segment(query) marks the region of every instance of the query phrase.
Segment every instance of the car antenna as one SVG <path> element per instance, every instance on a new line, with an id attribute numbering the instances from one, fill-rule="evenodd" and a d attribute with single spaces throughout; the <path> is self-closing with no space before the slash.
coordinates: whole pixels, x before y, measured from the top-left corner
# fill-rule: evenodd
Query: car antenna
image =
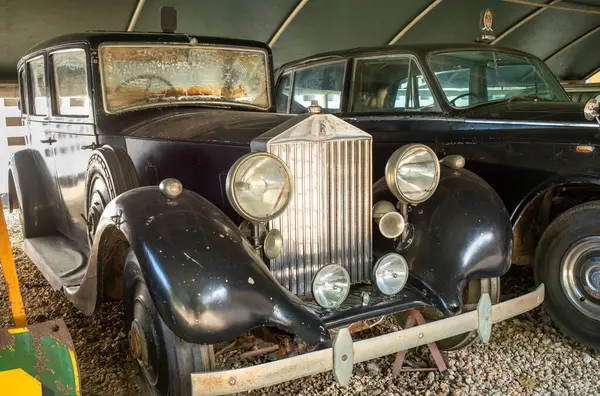
<path id="1" fill-rule="evenodd" d="M 492 26 L 493 24 L 493 13 L 489 8 L 484 10 L 480 14 L 480 24 L 479 22 L 480 30 L 480 34 L 474 41 L 478 43 L 484 43 L 488 44 L 495 40 L 496 38 L 494 34 Z"/>
<path id="2" fill-rule="evenodd" d="M 175 7 L 169 6 L 161 6 L 161 29 L 163 33 L 174 33 L 177 28 L 177 11 Z"/>

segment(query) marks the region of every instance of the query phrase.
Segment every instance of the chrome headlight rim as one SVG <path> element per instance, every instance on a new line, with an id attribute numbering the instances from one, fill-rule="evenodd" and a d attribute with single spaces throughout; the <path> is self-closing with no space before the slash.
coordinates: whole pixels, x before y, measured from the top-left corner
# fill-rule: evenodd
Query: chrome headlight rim
<path id="1" fill-rule="evenodd" d="M 334 309 L 338 307 L 345 301 L 348 296 L 350 291 L 351 281 L 348 271 L 342 266 L 338 264 L 329 264 L 319 269 L 315 275 L 311 284 L 311 291 L 314 301 L 321 307 L 327 309 Z M 324 303 L 317 298 L 317 293 L 315 293 L 315 284 L 320 274 L 325 270 L 330 268 L 334 268 L 342 270 L 345 277 L 347 287 L 341 296 L 342 296 L 337 303 L 328 305 L 322 304 Z"/>
<path id="2" fill-rule="evenodd" d="M 380 257 L 373 268 L 373 283 L 379 292 L 385 295 L 392 296 L 397 294 L 403 290 L 406 286 L 409 276 L 409 271 L 408 264 L 406 260 L 403 256 L 399 254 L 394 252 L 390 252 Z M 381 266 L 386 264 L 386 258 L 394 257 L 400 260 L 404 266 L 405 270 L 405 276 L 403 281 L 398 290 L 390 292 L 385 291 L 381 284 L 385 280 L 376 276 Z"/>
<path id="3" fill-rule="evenodd" d="M 439 185 L 440 175 L 440 162 L 434 151 L 429 147 L 423 144 L 417 143 L 411 143 L 403 146 L 396 150 L 389 158 L 385 168 L 385 178 L 387 186 L 397 199 L 403 203 L 412 204 L 416 204 L 424 202 L 432 196 Z M 399 163 L 408 152 L 415 149 L 422 149 L 428 152 L 434 160 L 435 174 L 433 184 L 433 186 L 428 194 L 419 199 L 412 199 L 408 197 L 402 192 L 397 183 L 396 174 Z"/>
<path id="4" fill-rule="evenodd" d="M 267 152 L 256 152 L 254 153 L 249 153 L 244 155 L 234 162 L 227 175 L 225 186 L 227 198 L 235 211 L 241 216 L 247 220 L 261 223 L 265 223 L 280 216 L 287 208 L 293 196 L 294 186 L 293 176 L 287 165 L 282 159 L 275 155 Z M 234 185 L 237 173 L 241 167 L 243 165 L 248 161 L 256 158 L 258 156 L 263 156 L 277 161 L 284 171 L 289 182 L 289 198 L 287 201 L 280 209 L 269 216 L 261 217 L 255 216 L 249 213 L 243 207 L 239 202 L 234 192 Z"/>

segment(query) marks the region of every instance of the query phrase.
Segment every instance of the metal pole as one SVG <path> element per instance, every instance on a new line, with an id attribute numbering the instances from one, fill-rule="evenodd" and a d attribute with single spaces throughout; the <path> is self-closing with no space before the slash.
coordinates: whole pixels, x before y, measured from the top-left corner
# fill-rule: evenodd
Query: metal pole
<path id="1" fill-rule="evenodd" d="M 578 43 L 589 37 L 599 31 L 600 31 L 600 26 L 599 26 L 579 37 L 560 49 L 545 59 L 544 61 L 547 62 L 551 59 L 565 52 L 569 49 L 571 48 Z"/>
<path id="2" fill-rule="evenodd" d="M 142 10 L 145 3 L 145 0 L 138 0 L 138 2 L 127 29 L 128 32 L 133 31 L 138 20 Z"/>
<path id="3" fill-rule="evenodd" d="M 600 14 L 600 10 L 592 8 L 584 8 L 572 6 L 561 6 L 534 2 L 527 0 L 501 0 L 507 2 L 530 6 L 533 7 L 549 8 L 558 10 L 567 11 L 586 13 L 593 14 Z"/>
<path id="4" fill-rule="evenodd" d="M 444 0 L 434 0 L 431 4 L 420 13 L 403 28 L 387 45 L 393 45 L 406 33 L 417 23 L 424 17 L 432 10 Z"/>
<path id="5" fill-rule="evenodd" d="M 273 46 L 287 27 L 301 10 L 306 4 L 309 0 L 301 0 L 296 6 L 292 12 L 291 12 L 271 38 L 268 43 L 269 47 L 273 48 Z"/>
<path id="6" fill-rule="evenodd" d="M 494 40 L 489 44 L 493 45 L 500 41 L 515 30 L 547 10 L 549 8 L 543 8 L 543 7 L 531 13 L 523 19 L 518 22 L 501 34 Z M 554 5 L 558 3 L 563 0 L 554 0 L 547 4 L 550 6 Z"/>

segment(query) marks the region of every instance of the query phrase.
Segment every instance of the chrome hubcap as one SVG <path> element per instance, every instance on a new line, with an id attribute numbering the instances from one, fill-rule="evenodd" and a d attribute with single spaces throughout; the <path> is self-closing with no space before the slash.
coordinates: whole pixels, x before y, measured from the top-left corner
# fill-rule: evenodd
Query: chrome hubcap
<path id="1" fill-rule="evenodd" d="M 600 320 L 600 236 L 593 236 L 584 238 L 574 243 L 567 251 L 563 259 L 562 264 L 561 285 L 566 296 L 570 303 L 579 311 L 589 317 L 596 320 Z"/>

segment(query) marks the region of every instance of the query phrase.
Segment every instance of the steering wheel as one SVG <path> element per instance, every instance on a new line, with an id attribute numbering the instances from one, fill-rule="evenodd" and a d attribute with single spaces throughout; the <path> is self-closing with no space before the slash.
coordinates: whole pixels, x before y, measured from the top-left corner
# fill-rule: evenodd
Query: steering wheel
<path id="1" fill-rule="evenodd" d="M 455 105 L 455 102 L 460 99 L 464 97 L 472 96 L 472 97 L 476 98 L 478 102 L 481 102 L 481 99 L 475 94 L 471 92 L 469 92 L 459 95 L 450 101 L 451 106 L 452 105 Z"/>
<path id="2" fill-rule="evenodd" d="M 153 80 L 159 81 L 165 84 L 169 88 L 168 91 L 172 92 L 175 97 L 178 98 L 178 94 L 173 84 L 162 76 L 148 74 L 148 75 L 143 74 L 141 75 L 135 76 L 123 81 L 115 88 L 115 92 L 120 90 L 124 88 L 132 82 L 138 80 L 143 79 L 147 80 L 144 97 L 147 98 L 150 96 L 150 90 Z"/>

